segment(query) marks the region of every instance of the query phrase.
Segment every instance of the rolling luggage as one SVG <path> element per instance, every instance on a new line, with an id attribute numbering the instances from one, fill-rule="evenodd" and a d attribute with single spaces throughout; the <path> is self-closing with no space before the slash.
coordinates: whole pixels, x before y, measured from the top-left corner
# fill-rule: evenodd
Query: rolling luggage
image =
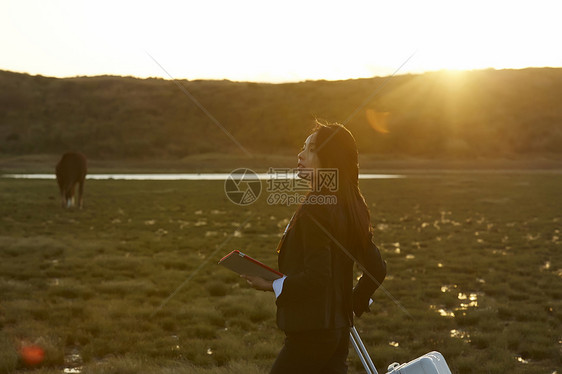
<path id="1" fill-rule="evenodd" d="M 389 365 L 387 374 L 452 374 L 442 354 L 436 351 L 433 351 L 402 365 L 395 363 Z M 355 327 L 352 327 L 350 333 L 350 340 L 360 359 L 365 369 L 367 374 L 378 374 L 378 373 L 360 337 Z"/>
<path id="2" fill-rule="evenodd" d="M 402 365 L 395 363 L 389 365 L 387 374 L 452 374 L 442 354 L 436 351 L 433 351 Z"/>

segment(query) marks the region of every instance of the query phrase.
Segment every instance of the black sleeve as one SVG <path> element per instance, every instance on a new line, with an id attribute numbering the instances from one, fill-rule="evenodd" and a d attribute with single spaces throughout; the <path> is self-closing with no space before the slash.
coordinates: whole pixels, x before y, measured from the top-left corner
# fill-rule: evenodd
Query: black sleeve
<path id="1" fill-rule="evenodd" d="M 364 312 L 369 312 L 369 299 L 382 283 L 386 275 L 386 263 L 382 258 L 379 250 L 376 245 L 372 242 L 372 234 L 370 234 L 359 260 L 363 273 L 353 291 L 353 309 L 356 315 L 359 316 Z"/>
<path id="2" fill-rule="evenodd" d="M 304 264 L 301 272 L 294 274 L 288 275 L 283 284 L 283 289 L 277 300 L 277 305 L 280 306 L 300 300 L 314 297 L 322 294 L 332 275 L 331 250 L 331 240 L 325 233 L 319 225 L 322 225 L 325 229 L 329 229 L 326 219 L 318 214 L 318 210 L 307 209 L 299 218 L 299 225 L 303 231 L 303 236 L 302 244 Z"/>

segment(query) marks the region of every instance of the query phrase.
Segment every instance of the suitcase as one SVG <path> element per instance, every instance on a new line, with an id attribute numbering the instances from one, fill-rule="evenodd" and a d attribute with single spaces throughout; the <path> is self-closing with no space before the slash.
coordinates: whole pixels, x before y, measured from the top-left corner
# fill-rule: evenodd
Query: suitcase
<path id="1" fill-rule="evenodd" d="M 394 363 L 388 366 L 387 374 L 452 374 L 442 354 L 436 351 L 432 351 L 405 364 Z M 360 337 L 355 327 L 352 327 L 350 333 L 350 340 L 362 363 L 365 369 L 367 374 L 378 374 L 378 373 Z"/>
<path id="2" fill-rule="evenodd" d="M 394 363 L 389 365 L 387 374 L 452 374 L 442 354 L 436 351 L 432 351 L 407 363 L 402 364 Z"/>

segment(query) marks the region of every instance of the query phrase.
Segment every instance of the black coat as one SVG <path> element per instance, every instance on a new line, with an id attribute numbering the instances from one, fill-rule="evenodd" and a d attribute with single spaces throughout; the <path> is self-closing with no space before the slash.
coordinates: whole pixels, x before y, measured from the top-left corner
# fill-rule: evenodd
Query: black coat
<path id="1" fill-rule="evenodd" d="M 346 248 L 352 253 L 362 253 L 360 260 L 361 264 L 377 281 L 373 281 L 365 273 L 353 289 L 353 262 L 335 242 L 335 238 L 345 249 L 353 240 L 333 237 L 335 221 L 333 216 L 337 212 L 335 206 L 327 205 L 309 205 L 303 207 L 287 232 L 281 245 L 278 260 L 279 270 L 287 276 L 283 285 L 283 290 L 277 300 L 277 324 L 284 332 L 292 332 L 349 327 L 353 324 L 353 301 L 367 303 L 369 298 L 382 282 L 386 274 L 386 263 L 382 260 L 379 250 L 372 242 L 371 235 L 365 240 L 361 251 L 355 251 L 351 248 Z"/>

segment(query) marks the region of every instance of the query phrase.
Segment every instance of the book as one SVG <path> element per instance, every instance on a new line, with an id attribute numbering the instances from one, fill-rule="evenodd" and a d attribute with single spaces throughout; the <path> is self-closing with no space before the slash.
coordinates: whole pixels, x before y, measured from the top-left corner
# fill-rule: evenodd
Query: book
<path id="1" fill-rule="evenodd" d="M 237 250 L 234 250 L 222 258 L 218 263 L 219 264 L 239 274 L 244 275 L 258 276 L 267 280 L 270 281 L 283 277 L 283 274 Z"/>

